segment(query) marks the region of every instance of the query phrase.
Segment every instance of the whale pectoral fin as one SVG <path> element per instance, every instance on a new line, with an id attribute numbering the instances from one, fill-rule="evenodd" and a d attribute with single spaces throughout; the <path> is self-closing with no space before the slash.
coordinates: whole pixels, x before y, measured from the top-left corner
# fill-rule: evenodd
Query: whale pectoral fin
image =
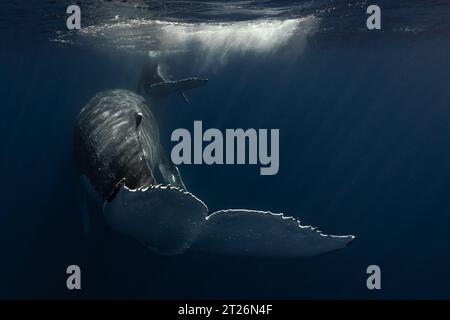
<path id="1" fill-rule="evenodd" d="M 81 184 L 83 187 L 81 191 L 80 208 L 82 217 L 83 231 L 85 235 L 88 235 L 91 229 L 91 223 L 92 215 L 97 211 L 101 209 L 102 204 L 102 200 L 101 196 L 97 193 L 87 177 L 85 175 L 81 175 L 80 178 Z"/>
<path id="2" fill-rule="evenodd" d="M 191 105 L 191 104 L 185 93 L 181 91 L 180 93 L 182 97 L 186 104 Z"/>
<path id="3" fill-rule="evenodd" d="M 208 216 L 206 226 L 192 247 L 193 250 L 232 255 L 263 257 L 302 257 L 315 255 L 342 248 L 353 242 L 357 237 L 350 235 L 342 236 L 326 235 L 311 226 L 302 226 L 298 220 L 278 214 L 262 211 L 238 209 L 239 210 L 224 210 L 216 212 Z"/>
<path id="4" fill-rule="evenodd" d="M 170 185 L 186 190 L 185 186 L 180 175 L 178 168 L 172 162 L 168 157 L 162 146 L 161 145 L 160 160 L 159 158 L 158 168 L 165 183 L 166 184 Z"/>
<path id="5" fill-rule="evenodd" d="M 193 78 L 184 79 L 175 81 L 158 82 L 151 85 L 148 92 L 150 94 L 161 96 L 166 96 L 176 92 L 182 92 L 188 90 L 194 89 L 206 85 L 208 81 L 207 79 Z"/>
<path id="6" fill-rule="evenodd" d="M 88 200 L 86 191 L 83 190 L 82 195 L 81 204 L 80 202 L 81 208 L 82 217 L 83 231 L 84 235 L 88 235 L 90 231 L 91 226 L 89 205 L 88 204 Z"/>
<path id="7" fill-rule="evenodd" d="M 112 202 L 105 204 L 104 212 L 105 220 L 113 229 L 142 243 L 152 251 L 161 254 L 176 254 L 184 252 L 198 235 L 206 223 L 207 208 L 199 199 L 187 192 L 171 186 L 154 185 L 143 190 L 131 190 L 124 186 L 118 193 Z"/>

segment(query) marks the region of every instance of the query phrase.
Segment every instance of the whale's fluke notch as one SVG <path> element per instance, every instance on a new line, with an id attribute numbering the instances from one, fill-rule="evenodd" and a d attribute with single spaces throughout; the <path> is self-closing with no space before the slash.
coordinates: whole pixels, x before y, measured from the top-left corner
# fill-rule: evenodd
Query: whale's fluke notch
<path id="1" fill-rule="evenodd" d="M 194 77 L 175 81 L 167 81 L 159 82 L 151 84 L 147 92 L 151 95 L 164 97 L 177 92 L 183 93 L 184 91 L 193 89 L 198 88 L 204 86 L 208 83 L 208 79 L 202 79 Z"/>
<path id="2" fill-rule="evenodd" d="M 287 217 L 282 214 L 263 211 L 240 209 L 232 209 L 218 211 L 208 216 L 205 229 L 191 248 L 195 250 L 238 256 L 269 257 L 304 257 L 316 255 L 343 248 L 354 241 L 356 237 L 351 235 L 339 236 L 327 235 L 310 226 L 302 226 L 298 220 L 291 217 Z"/>

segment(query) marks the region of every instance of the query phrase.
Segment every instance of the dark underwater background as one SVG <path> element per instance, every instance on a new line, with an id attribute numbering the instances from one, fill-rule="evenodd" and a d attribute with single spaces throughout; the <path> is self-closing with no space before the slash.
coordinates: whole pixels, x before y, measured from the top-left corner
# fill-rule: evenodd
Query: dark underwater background
<path id="1" fill-rule="evenodd" d="M 65 27 L 67 1 L 11 1 L 0 5 L 0 139 L 1 143 L 0 260 L 0 298 L 153 298 L 376 299 L 413 299 L 450 298 L 450 237 L 450 3 L 446 1 L 376 1 L 382 11 L 382 30 L 366 30 L 366 7 L 373 2 L 326 0 L 318 1 L 215 1 L 203 2 L 137 1 L 78 1 L 82 14 L 82 30 L 68 33 Z M 204 128 L 280 128 L 280 170 L 276 176 L 259 176 L 259 166 L 179 166 L 188 189 L 206 202 L 212 211 L 227 208 L 249 208 L 288 213 L 331 234 L 355 234 L 360 239 L 350 247 L 324 255 L 302 259 L 258 259 L 189 253 L 178 256 L 156 256 L 134 241 L 112 231 L 104 224 L 100 211 L 93 215 L 91 232 L 85 236 L 80 211 L 82 189 L 72 163 L 72 131 L 76 115 L 92 96 L 102 90 L 116 88 L 135 89 L 149 51 L 162 56 L 172 77 L 207 76 L 208 86 L 188 93 L 191 107 L 176 96 L 160 101 L 156 107 L 164 145 L 171 150 L 170 133 L 177 128 L 193 128 L 193 120 L 202 120 Z M 77 263 L 82 269 L 82 291 L 66 290 L 66 266 Z M 366 289 L 366 267 L 373 264 L 381 266 L 381 290 Z"/>

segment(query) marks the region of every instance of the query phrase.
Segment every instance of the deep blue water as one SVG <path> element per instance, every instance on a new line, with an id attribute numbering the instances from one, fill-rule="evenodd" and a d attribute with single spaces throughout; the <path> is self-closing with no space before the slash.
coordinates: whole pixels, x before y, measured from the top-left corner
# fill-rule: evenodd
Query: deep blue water
<path id="1" fill-rule="evenodd" d="M 450 5 L 445 1 L 378 1 L 382 9 L 382 31 L 365 30 L 366 1 L 323 1 L 199 2 L 130 1 L 126 2 L 80 1 L 83 30 L 77 33 L 65 31 L 65 3 L 48 1 L 2 4 L 0 28 L 0 65 L 1 129 L 0 298 L 367 298 L 450 298 L 450 240 L 448 236 L 450 205 Z M 178 96 L 161 101 L 157 110 L 164 145 L 170 150 L 170 133 L 177 127 L 192 129 L 194 120 L 202 120 L 205 127 L 226 128 L 280 128 L 280 172 L 274 176 L 260 176 L 257 166 L 179 166 L 187 187 L 214 210 L 241 207 L 289 213 L 332 234 L 357 234 L 360 240 L 346 249 L 306 259 L 251 259 L 192 253 L 168 257 L 156 256 L 137 243 L 108 229 L 99 213 L 94 219 L 91 234 L 84 236 L 80 208 L 81 189 L 72 164 L 72 132 L 75 118 L 85 103 L 98 91 L 114 88 L 135 89 L 149 50 L 164 55 L 172 77 L 203 76 L 211 79 L 207 87 L 188 93 L 192 106 L 186 106 Z M 72 263 L 82 266 L 83 288 L 79 293 L 67 291 L 65 268 Z M 366 288 L 366 268 L 373 263 L 382 269 L 382 290 L 371 291 Z"/>

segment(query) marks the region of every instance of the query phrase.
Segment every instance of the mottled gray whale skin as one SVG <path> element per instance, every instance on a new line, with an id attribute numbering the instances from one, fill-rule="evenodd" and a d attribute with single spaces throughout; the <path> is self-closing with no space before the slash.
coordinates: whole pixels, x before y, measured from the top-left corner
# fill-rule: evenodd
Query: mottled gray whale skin
<path id="1" fill-rule="evenodd" d="M 159 128 L 154 116 L 143 97 L 131 91 L 116 89 L 101 92 L 91 99 L 81 111 L 77 119 L 74 132 L 74 156 L 79 172 L 87 177 L 94 188 L 104 199 L 111 201 L 122 184 L 131 189 L 148 186 L 156 183 L 153 173 L 158 165 L 164 166 L 167 161 L 159 142 Z M 174 181 L 174 184 L 180 186 L 182 180 Z M 180 179 L 177 172 L 172 172 L 176 177 L 172 179 Z M 177 170 L 169 166 L 166 171 Z"/>

